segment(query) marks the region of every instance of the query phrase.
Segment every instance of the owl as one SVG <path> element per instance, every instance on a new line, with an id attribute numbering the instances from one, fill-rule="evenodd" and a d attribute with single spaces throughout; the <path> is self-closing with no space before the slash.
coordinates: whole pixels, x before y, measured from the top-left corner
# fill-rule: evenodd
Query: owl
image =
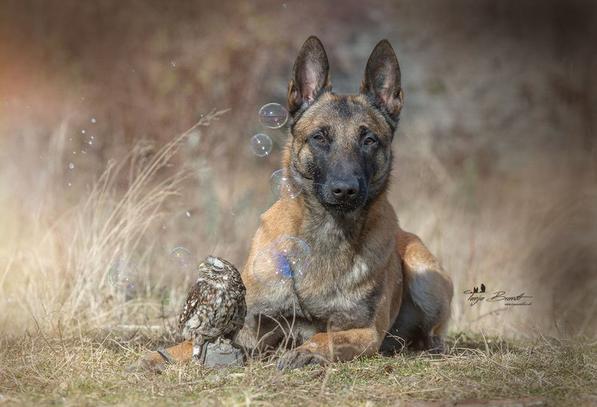
<path id="1" fill-rule="evenodd" d="M 208 343 L 219 343 L 224 339 L 231 343 L 234 338 L 243 325 L 246 313 L 245 292 L 245 287 L 238 271 L 231 263 L 218 257 L 209 256 L 198 267 L 199 277 L 187 296 L 185 304 L 179 319 L 179 329 L 186 340 L 193 340 L 193 357 L 204 363 Z"/>

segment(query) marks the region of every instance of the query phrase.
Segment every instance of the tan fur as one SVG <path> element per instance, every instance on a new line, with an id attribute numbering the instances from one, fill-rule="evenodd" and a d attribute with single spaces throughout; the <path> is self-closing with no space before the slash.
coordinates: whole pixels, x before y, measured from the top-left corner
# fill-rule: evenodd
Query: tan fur
<path id="1" fill-rule="evenodd" d="M 246 288 L 247 318 L 235 342 L 249 350 L 266 350 L 286 345 L 292 348 L 280 361 L 280 367 L 289 368 L 325 361 L 347 361 L 359 356 L 374 354 L 380 350 L 391 352 L 398 348 L 393 335 L 403 337 L 410 346 L 441 350 L 441 338 L 447 326 L 453 289 L 451 279 L 417 236 L 401 229 L 386 192 L 392 161 L 391 143 L 403 100 L 398 62 L 390 45 L 385 41 L 380 42 L 370 57 L 359 95 L 339 96 L 332 93 L 327 58 L 320 41 L 313 37 L 305 43 L 297 59 L 289 86 L 288 105 L 296 120 L 283 156 L 283 167 L 293 186 L 302 189 L 297 197 L 284 196 L 263 214 L 241 275 Z M 367 204 L 347 212 L 335 212 L 321 203 L 321 183 L 315 182 L 313 170 L 319 159 L 308 141 L 322 127 L 334 138 L 334 148 L 323 163 L 361 162 L 365 153 L 375 172 L 368 175 L 369 194 Z M 310 247 L 309 266 L 305 273 L 280 281 L 275 263 L 263 261 L 263 256 L 275 243 L 289 236 L 302 240 Z M 184 343 L 167 349 L 174 359 L 184 361 L 192 357 L 192 346 Z M 363 153 L 360 146 L 363 127 L 375 135 L 378 147 Z M 157 353 L 146 356 L 149 366 L 159 366 L 163 361 Z"/>

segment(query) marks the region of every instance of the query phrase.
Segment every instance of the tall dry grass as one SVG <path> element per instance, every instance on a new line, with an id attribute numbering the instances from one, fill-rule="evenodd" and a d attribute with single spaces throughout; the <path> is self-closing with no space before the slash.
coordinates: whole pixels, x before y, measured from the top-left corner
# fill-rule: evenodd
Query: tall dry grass
<path id="1" fill-rule="evenodd" d="M 176 257 L 165 261 L 163 254 L 156 250 L 168 201 L 180 195 L 182 183 L 191 175 L 187 169 L 171 169 L 173 159 L 190 135 L 219 119 L 226 111 L 213 111 L 203 117 L 187 131 L 160 147 L 146 143 L 138 143 L 125 155 L 118 160 L 109 160 L 101 174 L 72 206 L 65 208 L 62 200 L 53 202 L 56 190 L 29 190 L 30 194 L 36 193 L 39 204 L 35 214 L 24 222 L 21 218 L 10 249 L 3 253 L 3 271 L 0 277 L 0 327 L 6 334 L 17 334 L 27 329 L 40 329 L 45 332 L 56 332 L 74 327 L 85 330 L 117 324 L 144 324 L 164 313 L 159 304 L 166 298 L 178 299 L 185 290 L 185 278 L 175 284 L 163 284 L 171 276 L 151 277 L 157 267 L 177 268 L 176 262 L 193 260 Z M 69 127 L 65 122 L 52 137 L 50 156 L 61 158 Z M 62 179 L 60 168 L 65 163 L 50 161 L 48 172 Z M 65 184 L 54 179 L 47 179 L 48 186 L 62 185 L 62 193 L 66 193 L 73 183 Z M 4 218 L 19 214 L 19 210 L 14 213 L 4 212 Z M 5 229 L 6 234 L 16 231 Z M 178 301 L 168 305 L 178 306 Z"/>

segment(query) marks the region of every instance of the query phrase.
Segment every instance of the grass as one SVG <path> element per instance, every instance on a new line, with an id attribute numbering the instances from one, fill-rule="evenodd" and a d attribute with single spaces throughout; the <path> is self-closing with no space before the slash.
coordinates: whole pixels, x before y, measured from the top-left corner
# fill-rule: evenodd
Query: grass
<path id="1" fill-rule="evenodd" d="M 190 130 L 160 148 L 140 144 L 118 162 L 109 162 L 102 174 L 72 207 L 57 201 L 58 210 L 41 194 L 39 214 L 33 219 L 17 217 L 7 236 L 15 236 L 2 250 L 0 275 L 0 404 L 123 405 L 178 405 L 182 404 L 243 405 L 394 405 L 399 401 L 519 400 L 524 398 L 551 405 L 582 405 L 597 401 L 597 343 L 592 340 L 535 339 L 517 340 L 496 336 L 489 339 L 459 333 L 450 337 L 450 351 L 444 356 L 409 353 L 390 358 L 381 356 L 283 373 L 276 370 L 274 361 L 252 361 L 244 368 L 209 370 L 192 364 L 171 366 L 161 375 L 125 372 L 127 367 L 146 351 L 175 340 L 171 329 L 192 271 L 178 270 L 171 263 L 171 248 L 190 218 L 179 216 L 165 229 L 166 220 L 174 210 L 169 205 L 192 187 L 186 183 L 193 174 L 188 167 L 170 169 L 185 142 Z M 193 235 L 207 225 L 210 212 L 196 207 L 196 224 L 189 225 Z M 258 206 L 252 205 L 235 225 L 241 231 L 249 219 L 257 219 Z M 191 131 L 207 127 L 223 113 L 215 111 L 201 119 Z M 205 188 L 198 193 L 209 204 L 219 197 Z M 454 315 L 463 317 L 462 298 L 456 296 Z M 67 133 L 64 128 L 55 134 L 57 152 Z M 471 287 L 476 280 L 460 278 L 459 287 Z M 590 328 L 593 314 L 587 307 L 586 325 Z M 211 252 L 209 240 L 197 253 Z M 527 321 L 534 322 L 539 312 L 533 310 Z M 49 183 L 48 190 L 69 190 Z M 496 328 L 507 326 L 500 317 L 500 323 L 490 322 Z M 475 328 L 472 323 L 465 326 L 468 333 Z"/>
<path id="2" fill-rule="evenodd" d="M 143 352 L 169 339 L 159 334 L 136 334 L 132 337 L 96 332 L 74 337 L 50 338 L 37 334 L 2 340 L 0 355 L 0 392 L 2 400 L 17 404 L 97 405 L 101 404 L 158 405 L 200 404 L 205 405 L 370 405 L 396 405 L 398 400 L 408 400 L 529 399 L 549 405 L 588 405 L 597 401 L 597 344 L 578 341 L 561 341 L 543 338 L 531 342 L 488 339 L 460 334 L 449 337 L 450 349 L 446 356 L 434 356 L 422 353 L 409 353 L 391 357 L 378 356 L 324 367 L 315 366 L 284 373 L 277 371 L 274 362 L 251 361 L 245 368 L 205 369 L 194 364 L 172 365 L 162 374 L 126 374 L 125 369 Z"/>

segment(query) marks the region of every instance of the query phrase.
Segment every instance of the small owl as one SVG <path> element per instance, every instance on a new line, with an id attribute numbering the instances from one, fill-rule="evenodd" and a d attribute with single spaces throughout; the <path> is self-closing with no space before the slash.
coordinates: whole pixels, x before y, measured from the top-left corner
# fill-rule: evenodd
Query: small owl
<path id="1" fill-rule="evenodd" d="M 207 343 L 220 342 L 222 338 L 232 341 L 243 325 L 246 313 L 245 292 L 245 287 L 238 271 L 231 263 L 218 257 L 210 256 L 198 266 L 199 276 L 188 295 L 182 312 L 179 318 L 179 328 L 185 339 L 194 341 L 193 356 L 203 364 L 207 349 Z"/>

